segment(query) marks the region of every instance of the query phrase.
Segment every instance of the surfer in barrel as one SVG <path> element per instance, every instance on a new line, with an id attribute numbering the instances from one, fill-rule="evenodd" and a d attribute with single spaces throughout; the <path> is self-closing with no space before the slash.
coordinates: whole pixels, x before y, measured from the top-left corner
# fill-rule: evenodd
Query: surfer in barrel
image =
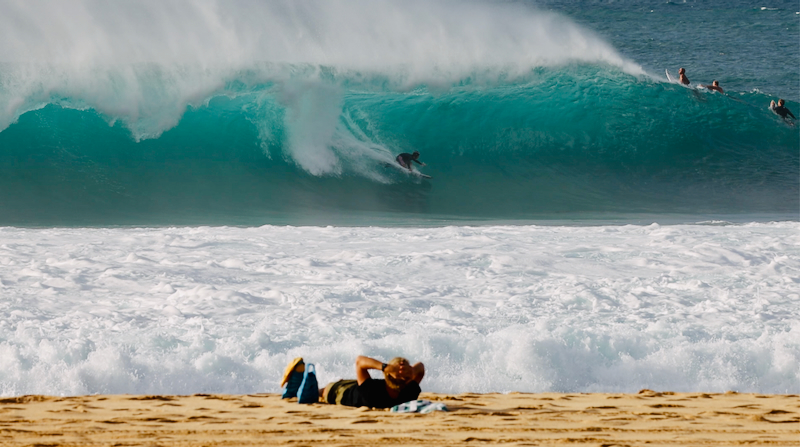
<path id="1" fill-rule="evenodd" d="M 788 116 L 792 116 L 792 119 L 797 119 L 790 110 L 784 106 L 785 103 L 784 99 L 779 99 L 777 103 L 773 100 L 770 104 L 770 109 L 775 113 L 782 117 L 783 119 L 788 121 Z"/>
<path id="2" fill-rule="evenodd" d="M 421 166 L 426 166 L 425 163 L 418 161 L 420 155 L 418 151 L 414 151 L 413 153 L 403 153 L 399 154 L 396 158 L 397 163 L 404 168 L 408 169 L 409 171 L 413 171 L 412 162 L 415 162 Z"/>

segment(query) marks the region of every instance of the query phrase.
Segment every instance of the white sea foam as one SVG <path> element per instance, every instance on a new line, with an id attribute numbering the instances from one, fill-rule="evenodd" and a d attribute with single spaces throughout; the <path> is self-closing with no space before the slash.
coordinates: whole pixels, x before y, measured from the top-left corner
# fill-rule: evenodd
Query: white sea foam
<path id="1" fill-rule="evenodd" d="M 0 394 L 276 392 L 285 362 L 299 355 L 316 364 L 321 382 L 354 375 L 354 356 L 365 354 L 384 359 L 401 354 L 428 367 L 423 389 L 437 392 L 540 391 L 633 391 L 645 389 L 800 393 L 800 223 L 736 225 L 551 227 L 339 228 L 307 227 L 115 229 L 0 229 Z"/>

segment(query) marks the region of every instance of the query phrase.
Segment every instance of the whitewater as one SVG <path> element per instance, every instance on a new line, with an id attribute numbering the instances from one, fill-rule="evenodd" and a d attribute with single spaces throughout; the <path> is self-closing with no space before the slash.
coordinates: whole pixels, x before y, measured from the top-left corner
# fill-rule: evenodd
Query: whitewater
<path id="1" fill-rule="evenodd" d="M 800 109 L 800 15 L 795 2 L 729 1 L 724 8 L 699 2 L 638 1 L 596 5 L 574 0 L 510 1 L 138 1 L 0 1 L 0 331 L 0 395 L 125 393 L 164 394 L 277 392 L 284 365 L 295 356 L 316 364 L 321 382 L 352 377 L 357 354 L 386 359 L 400 355 L 427 365 L 424 392 L 635 392 L 642 388 L 684 391 L 800 393 L 800 131 L 767 109 L 769 102 L 783 97 L 795 115 Z M 391 167 L 397 153 L 419 150 L 428 181 Z M 662 73 L 686 66 L 692 88 L 669 83 Z M 718 78 L 725 95 L 696 86 Z"/>
<path id="2" fill-rule="evenodd" d="M 643 388 L 797 394 L 800 376 L 800 225 L 793 223 L 563 227 L 511 226 L 419 228 L 366 228 L 310 227 L 0 230 L 0 274 L 3 299 L 0 326 L 0 394 L 13 395 L 36 393 L 67 395 L 99 393 L 172 394 L 277 392 L 284 365 L 295 356 L 316 364 L 322 383 L 353 376 L 355 355 L 366 354 L 385 359 L 399 355 L 427 364 L 425 390 L 440 392 L 574 391 L 635 392 Z"/>

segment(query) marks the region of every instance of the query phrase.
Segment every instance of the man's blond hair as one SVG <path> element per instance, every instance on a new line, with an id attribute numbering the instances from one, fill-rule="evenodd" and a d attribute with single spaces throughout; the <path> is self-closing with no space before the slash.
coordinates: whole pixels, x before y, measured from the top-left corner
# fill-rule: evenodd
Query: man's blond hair
<path id="1" fill-rule="evenodd" d="M 388 374 L 385 374 L 385 379 L 387 384 L 390 389 L 400 390 L 406 386 L 412 379 L 405 380 L 401 378 L 392 376 Z M 406 359 L 402 357 L 395 357 L 386 364 L 396 366 L 402 363 L 406 363 L 410 366 L 410 362 Z"/>

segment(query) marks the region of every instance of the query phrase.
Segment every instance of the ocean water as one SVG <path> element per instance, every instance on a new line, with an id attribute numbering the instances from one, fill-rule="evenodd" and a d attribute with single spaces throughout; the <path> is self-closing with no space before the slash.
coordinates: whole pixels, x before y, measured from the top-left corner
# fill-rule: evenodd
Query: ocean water
<path id="1" fill-rule="evenodd" d="M 443 392 L 696 390 L 800 393 L 800 127 L 771 113 L 768 102 L 783 98 L 792 112 L 800 114 L 800 9 L 796 2 L 532 1 L 241 1 L 114 2 L 80 0 L 0 3 L 0 253 L 0 394 L 276 392 L 285 362 L 299 355 L 316 364 L 322 381 L 352 376 L 355 355 L 404 356 L 428 365 L 423 390 Z M 405 173 L 391 165 L 397 153 L 419 150 L 430 181 Z M 685 67 L 692 87 L 668 83 L 664 71 Z M 719 79 L 725 95 L 697 87 Z"/>

